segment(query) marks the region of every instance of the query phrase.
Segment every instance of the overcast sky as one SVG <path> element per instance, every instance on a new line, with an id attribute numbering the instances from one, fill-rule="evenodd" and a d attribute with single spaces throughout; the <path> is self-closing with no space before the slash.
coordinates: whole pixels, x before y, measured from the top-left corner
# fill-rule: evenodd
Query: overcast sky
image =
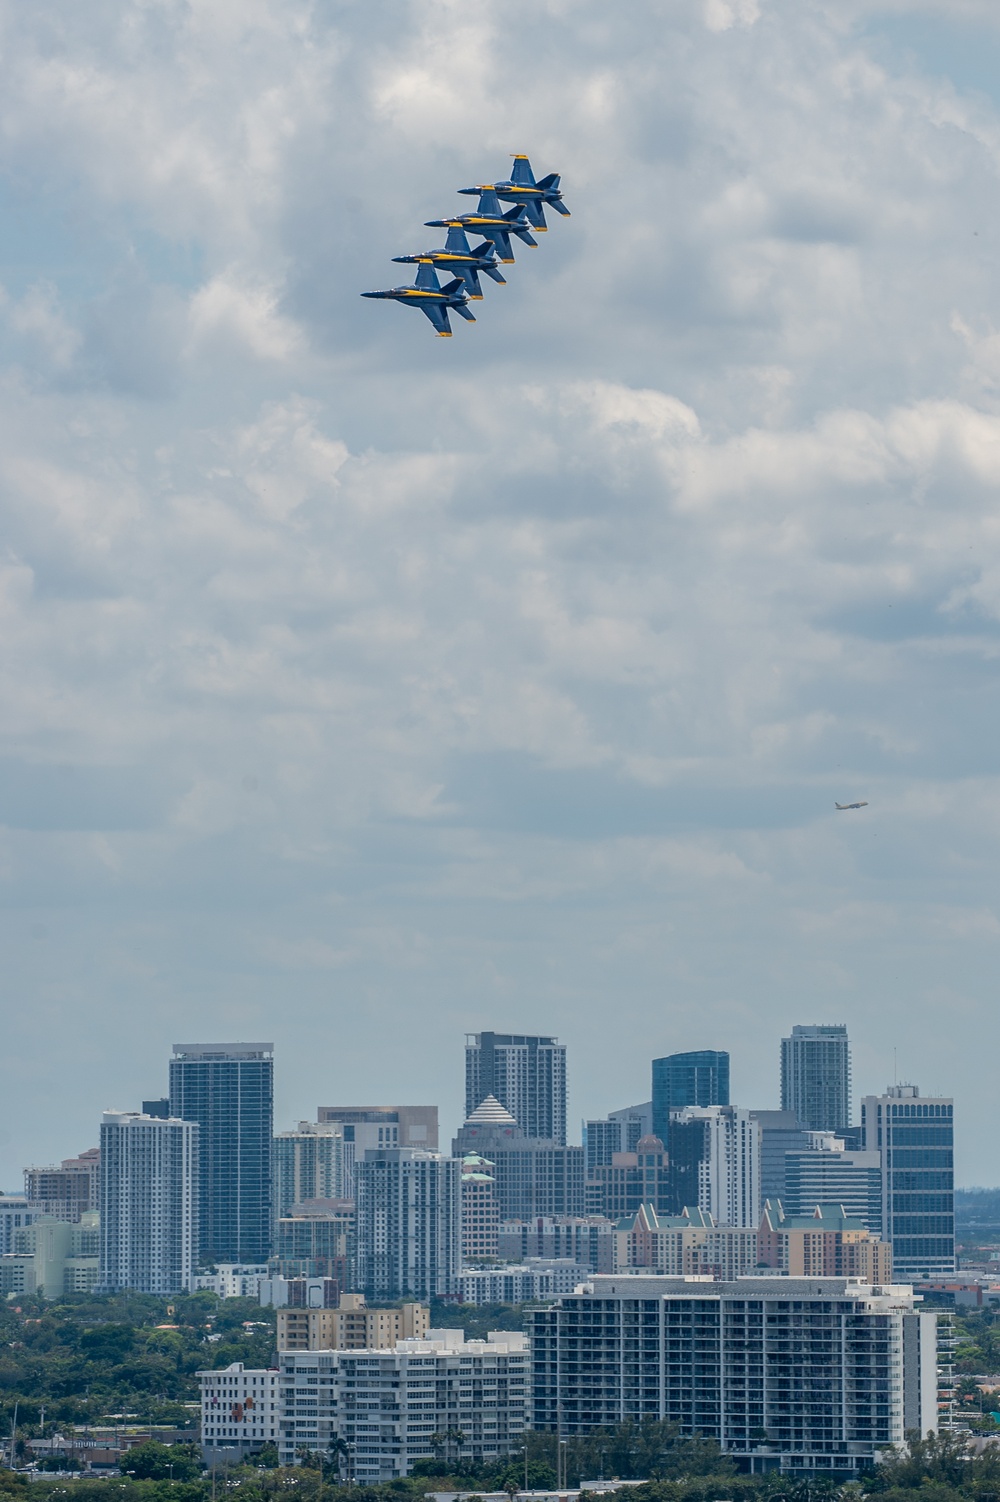
<path id="1" fill-rule="evenodd" d="M 848 1022 L 858 1096 L 900 1078 L 957 1098 L 960 1183 L 995 1184 L 1000 885 L 1000 17 L 996 0 L 496 0 L 47 0 L 0 0 L 0 704 L 0 946 L 4 1021 L 0 1054 L 0 1185 L 18 1190 L 22 1165 L 67 1157 L 96 1142 L 100 1113 L 163 1091 L 173 1041 L 275 1039 L 279 1127 L 332 1103 L 439 1102 L 449 1135 L 461 1116 L 465 1030 L 555 1032 L 569 1047 L 572 1121 L 648 1098 L 650 1058 L 687 1047 L 730 1048 L 738 1104 L 777 1105 L 779 1037 L 795 1022 Z M 422 221 L 471 208 L 455 189 L 504 175 L 513 150 L 561 175 L 569 209 L 445 342 L 414 312 L 357 295 L 409 279 L 389 258 L 441 243 Z"/>

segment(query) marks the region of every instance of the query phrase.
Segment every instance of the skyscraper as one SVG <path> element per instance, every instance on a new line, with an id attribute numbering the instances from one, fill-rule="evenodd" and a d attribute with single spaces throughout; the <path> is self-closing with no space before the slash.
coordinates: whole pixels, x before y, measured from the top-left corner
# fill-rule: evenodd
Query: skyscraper
<path id="1" fill-rule="evenodd" d="M 584 1212 L 584 1151 L 582 1147 L 570 1146 L 551 1140 L 527 1137 L 511 1114 L 493 1096 L 487 1096 L 458 1131 L 452 1145 L 453 1156 L 460 1158 L 471 1152 L 480 1153 L 493 1163 L 500 1220 L 557 1215 L 578 1215 Z"/>
<path id="2" fill-rule="evenodd" d="M 345 1168 L 344 1139 L 343 1128 L 335 1122 L 314 1123 L 302 1121 L 295 1130 L 277 1134 L 274 1139 L 274 1202 L 276 1218 L 288 1215 L 292 1206 L 306 1200 L 321 1199 L 341 1200 L 353 1197 L 353 1173 L 349 1178 Z"/>
<path id="3" fill-rule="evenodd" d="M 669 1156 L 674 1189 L 675 1214 L 688 1205 L 710 1212 L 717 1224 L 738 1227 L 757 1227 L 760 1211 L 760 1127 L 749 1110 L 730 1106 L 686 1107 L 674 1113 L 670 1123 Z"/>
<path id="4" fill-rule="evenodd" d="M 849 1042 L 846 1025 L 795 1025 L 790 1036 L 781 1040 L 781 1105 L 783 1110 L 794 1112 L 803 1128 L 815 1131 L 837 1132 L 850 1126 L 851 1106 L 851 1075 Z"/>
<path id="5" fill-rule="evenodd" d="M 270 1249 L 272 1201 L 271 1174 L 273 1096 L 273 1043 L 175 1044 L 170 1065 L 170 1116 L 199 1124 L 200 1254 L 202 1261 L 265 1263 Z"/>
<path id="6" fill-rule="evenodd" d="M 101 1138 L 99 1290 L 107 1292 L 129 1289 L 151 1294 L 171 1294 L 186 1290 L 195 1267 L 197 1254 L 199 1129 L 194 1123 L 171 1118 L 156 1118 L 137 1113 L 108 1112 L 102 1117 Z"/>
<path id="7" fill-rule="evenodd" d="M 455 1296 L 461 1261 L 461 1161 L 455 1158 L 403 1148 L 367 1150 L 364 1159 L 356 1163 L 358 1280 L 361 1290 L 375 1300 L 390 1302 L 403 1297 L 446 1299 Z"/>
<path id="8" fill-rule="evenodd" d="M 867 1097 L 861 1102 L 865 1152 L 879 1152 L 882 1166 L 882 1238 L 893 1245 L 894 1275 L 902 1282 L 914 1277 L 943 1275 L 955 1271 L 954 1164 L 953 1100 L 949 1098 L 921 1098 L 917 1086 L 907 1084 L 890 1086 L 882 1097 Z"/>
<path id="9" fill-rule="evenodd" d="M 466 1120 L 487 1096 L 493 1096 L 514 1118 L 527 1137 L 553 1141 L 564 1146 L 566 1142 L 566 1049 L 555 1037 L 483 1033 L 466 1035 Z"/>
<path id="10" fill-rule="evenodd" d="M 675 1054 L 652 1061 L 652 1132 L 664 1142 L 668 1141 L 670 1112 L 688 1106 L 705 1107 L 730 1104 L 730 1059 L 727 1051 L 700 1050 Z"/>

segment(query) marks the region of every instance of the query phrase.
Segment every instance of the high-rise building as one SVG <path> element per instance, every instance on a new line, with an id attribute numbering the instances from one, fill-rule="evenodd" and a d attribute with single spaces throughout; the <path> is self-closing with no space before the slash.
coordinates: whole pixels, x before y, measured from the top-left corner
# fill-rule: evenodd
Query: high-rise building
<path id="1" fill-rule="evenodd" d="M 493 1162 L 477 1153 L 463 1155 L 461 1170 L 462 1204 L 462 1247 L 463 1263 L 497 1258 L 498 1251 L 499 1211 Z"/>
<path id="2" fill-rule="evenodd" d="M 953 1099 L 921 1097 L 915 1085 L 903 1084 L 889 1087 L 882 1097 L 866 1097 L 862 1103 L 862 1122 L 866 1152 L 878 1152 L 882 1163 L 882 1237 L 892 1245 L 896 1277 L 903 1278 L 935 1276 L 955 1271 L 954 1165 Z"/>
<path id="3" fill-rule="evenodd" d="M 41 1217 L 42 1212 L 37 1210 L 25 1196 L 0 1194 L 0 1256 L 14 1251 L 14 1234 L 22 1228 L 31 1225 L 34 1220 Z"/>
<path id="4" fill-rule="evenodd" d="M 354 1175 L 355 1163 L 360 1162 L 367 1151 L 398 1147 L 437 1153 L 439 1142 L 438 1106 L 320 1106 L 317 1112 L 318 1126 L 336 1125 L 342 1130 L 344 1174 L 343 1194 L 345 1198 L 355 1198 Z"/>
<path id="5" fill-rule="evenodd" d="M 274 1138 L 274 1204 L 276 1217 L 287 1216 L 291 1206 L 306 1200 L 321 1199 L 341 1200 L 353 1197 L 347 1193 L 349 1175 L 345 1169 L 343 1126 L 334 1122 L 315 1123 L 302 1121 L 295 1130 L 279 1133 Z"/>
<path id="6" fill-rule="evenodd" d="M 652 1206 L 657 1212 L 670 1213 L 673 1201 L 673 1186 L 668 1157 L 662 1141 L 654 1136 L 645 1136 L 638 1141 L 635 1152 L 615 1152 L 611 1164 L 599 1164 L 588 1177 L 585 1188 L 586 1213 L 615 1220 L 635 1213 L 642 1204 Z"/>
<path id="7" fill-rule="evenodd" d="M 566 1048 L 554 1037 L 483 1032 L 466 1036 L 466 1120 L 487 1097 L 492 1096 L 510 1113 L 527 1137 L 553 1141 L 560 1145 L 566 1144 Z"/>
<path id="8" fill-rule="evenodd" d="M 614 1428 L 624 1421 L 667 1420 L 684 1436 L 702 1435 L 748 1470 L 855 1474 L 872 1466 L 881 1450 L 902 1444 L 907 1431 L 937 1431 L 937 1316 L 915 1311 L 911 1287 L 863 1284 L 847 1278 L 746 1277 L 725 1282 L 636 1275 L 592 1278 L 575 1293 L 530 1316 L 534 1406 L 530 1427 L 571 1437 Z"/>
<path id="9" fill-rule="evenodd" d="M 453 1141 L 453 1153 L 458 1158 L 472 1152 L 484 1154 L 493 1165 L 500 1219 L 523 1219 L 538 1216 L 580 1215 L 584 1208 L 584 1153 L 582 1147 L 567 1146 L 550 1139 L 533 1139 L 525 1135 L 511 1114 L 493 1097 L 486 1097 L 463 1125 Z"/>
<path id="10" fill-rule="evenodd" d="M 610 1272 L 614 1270 L 613 1249 L 614 1224 L 602 1216 L 540 1216 L 527 1220 L 508 1220 L 501 1223 L 498 1240 L 498 1252 L 503 1262 L 521 1264 L 534 1260 L 551 1261 L 559 1260 L 585 1266 L 595 1272 Z"/>
<path id="11" fill-rule="evenodd" d="M 791 1152 L 807 1150 L 809 1138 L 792 1111 L 753 1109 L 750 1114 L 759 1124 L 761 1131 L 761 1201 L 784 1202 L 786 1191 L 786 1155 Z"/>
<path id="12" fill-rule="evenodd" d="M 848 1152 L 842 1139 L 827 1133 L 806 1133 L 807 1144 L 803 1150 L 787 1152 L 785 1162 L 785 1191 L 780 1201 L 786 1214 L 792 1216 L 809 1216 L 820 1205 L 841 1205 L 848 1216 L 858 1220 L 872 1232 L 881 1232 L 883 1223 L 881 1155 L 877 1152 Z"/>
<path id="13" fill-rule="evenodd" d="M 318 1199 L 291 1205 L 287 1214 L 277 1218 L 273 1257 L 270 1266 L 273 1274 L 288 1279 L 319 1278 L 336 1279 L 339 1289 L 353 1286 L 356 1264 L 356 1211 L 353 1201 Z"/>
<path id="14" fill-rule="evenodd" d="M 615 1153 L 635 1151 L 640 1138 L 652 1135 L 652 1106 L 650 1102 L 609 1113 L 607 1118 L 586 1120 L 583 1125 L 583 1139 L 586 1172 L 588 1176 L 596 1167 L 610 1165 Z"/>
<path id="15" fill-rule="evenodd" d="M 674 1054 L 652 1061 L 652 1103 L 653 1133 L 666 1143 L 668 1139 L 670 1112 L 688 1106 L 707 1107 L 730 1104 L 730 1058 L 727 1051 L 701 1050 Z"/>
<path id="16" fill-rule="evenodd" d="M 198 1372 L 201 1391 L 201 1439 L 203 1459 L 208 1467 L 243 1462 L 249 1455 L 277 1442 L 280 1404 L 278 1369 L 248 1369 L 241 1363 L 234 1363 L 225 1368 Z"/>
<path id="17" fill-rule="evenodd" d="M 749 1110 L 732 1106 L 688 1107 L 672 1113 L 669 1129 L 669 1155 L 674 1187 L 674 1213 L 680 1213 L 686 1205 L 710 1212 L 717 1224 L 736 1227 L 757 1227 L 760 1211 L 760 1127 Z"/>
<path id="18" fill-rule="evenodd" d="M 209 1262 L 261 1263 L 268 1259 L 272 1227 L 273 1043 L 174 1044 L 169 1080 L 171 1117 L 199 1124 L 199 1216 L 200 1259 Z"/>
<path id="19" fill-rule="evenodd" d="M 358 1282 L 362 1291 L 375 1300 L 388 1302 L 403 1298 L 444 1299 L 455 1297 L 461 1261 L 461 1160 L 401 1147 L 370 1151 L 356 1165 Z"/>
<path id="20" fill-rule="evenodd" d="M 64 1160 L 58 1165 L 28 1167 L 24 1169 L 25 1196 L 42 1215 L 60 1221 L 78 1223 L 82 1215 L 98 1209 L 100 1158 L 99 1148 L 92 1148 L 74 1158 Z"/>
<path id="21" fill-rule="evenodd" d="M 186 1290 L 196 1265 L 198 1215 L 199 1125 L 174 1118 L 155 1118 L 136 1113 L 106 1112 L 101 1127 L 100 1289 L 106 1293 L 129 1289 L 152 1294 L 171 1294 Z"/>
<path id="22" fill-rule="evenodd" d="M 795 1025 L 790 1036 L 781 1040 L 781 1109 L 793 1112 L 804 1129 L 834 1132 L 850 1127 L 851 1107 L 851 1071 L 849 1041 L 846 1025 Z"/>

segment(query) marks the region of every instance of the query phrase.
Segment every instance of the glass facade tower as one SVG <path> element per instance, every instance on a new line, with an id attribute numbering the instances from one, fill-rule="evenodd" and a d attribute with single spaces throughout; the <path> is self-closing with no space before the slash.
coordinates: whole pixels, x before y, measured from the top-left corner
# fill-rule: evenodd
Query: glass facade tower
<path id="1" fill-rule="evenodd" d="M 666 1143 L 669 1139 L 670 1112 L 688 1106 L 704 1107 L 730 1104 L 730 1056 L 726 1051 L 702 1050 L 675 1054 L 652 1061 L 652 1133 Z"/>
<path id="2" fill-rule="evenodd" d="M 901 1282 L 913 1277 L 943 1275 L 955 1271 L 954 1162 L 953 1101 L 949 1098 L 921 1098 L 917 1086 L 906 1084 L 889 1087 L 883 1097 L 866 1097 L 861 1104 L 865 1150 L 882 1154 L 882 1238 L 892 1244 L 894 1275 Z"/>
<path id="3" fill-rule="evenodd" d="M 199 1124 L 200 1189 L 199 1194 L 200 1255 L 203 1262 L 265 1263 L 270 1251 L 272 1203 L 273 1043 L 235 1043 L 231 1044 L 174 1044 L 169 1083 L 171 1116 Z"/>
<path id="4" fill-rule="evenodd" d="M 513 1117 L 526 1136 L 566 1144 L 566 1048 L 551 1036 L 511 1035 L 484 1032 L 466 1036 L 466 1120 L 488 1096 L 493 1096 Z"/>
<path id="5" fill-rule="evenodd" d="M 781 1110 L 794 1112 L 803 1128 L 812 1131 L 838 1132 L 850 1126 L 851 1108 L 851 1083 L 849 1042 L 846 1025 L 798 1025 L 793 1027 L 791 1036 L 781 1040 Z"/>

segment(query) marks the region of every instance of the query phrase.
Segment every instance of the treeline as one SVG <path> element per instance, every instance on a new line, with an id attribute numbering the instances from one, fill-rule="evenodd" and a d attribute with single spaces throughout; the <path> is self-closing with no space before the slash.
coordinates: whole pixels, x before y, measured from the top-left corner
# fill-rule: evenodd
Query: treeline
<path id="1" fill-rule="evenodd" d="M 183 1425 L 194 1420 L 184 1404 L 199 1401 L 198 1370 L 219 1368 L 238 1360 L 252 1366 L 268 1366 L 275 1346 L 275 1314 L 251 1300 L 221 1300 L 211 1293 L 165 1299 L 134 1294 L 99 1298 L 81 1295 L 50 1303 L 34 1296 L 19 1296 L 16 1301 L 0 1303 L 0 1430 L 8 1435 L 16 1404 L 19 1436 L 31 1438 L 39 1434 L 43 1407 L 47 1434 L 64 1425 L 101 1425 L 113 1415 L 127 1414 L 144 1423 Z"/>

